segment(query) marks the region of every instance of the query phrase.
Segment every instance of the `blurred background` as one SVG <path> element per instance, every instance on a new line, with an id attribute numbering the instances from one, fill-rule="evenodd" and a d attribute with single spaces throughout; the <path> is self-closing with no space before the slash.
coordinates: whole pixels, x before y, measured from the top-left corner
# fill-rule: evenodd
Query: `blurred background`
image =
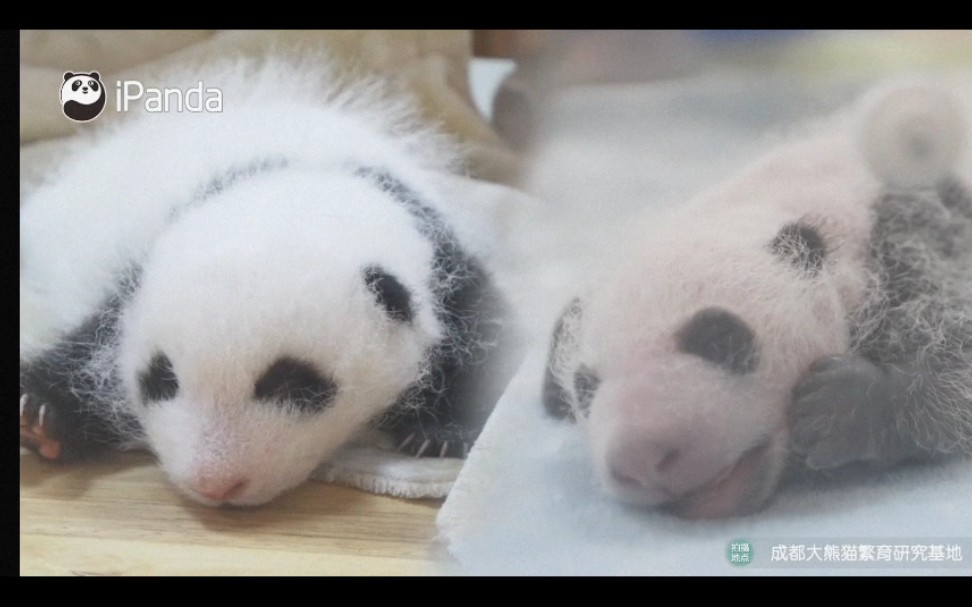
<path id="1" fill-rule="evenodd" d="M 805 30 L 583 30 L 565 31 L 541 30 L 474 30 L 474 54 L 478 57 L 511 59 L 517 66 L 496 97 L 495 126 L 513 144 L 522 148 L 529 142 L 535 117 L 527 115 L 532 106 L 564 87 L 601 83 L 632 83 L 679 78 L 715 71 L 760 71 L 768 80 L 784 74 L 800 78 L 849 81 L 909 71 L 936 70 L 972 66 L 972 33 L 968 30 L 887 30 L 841 31 Z"/>

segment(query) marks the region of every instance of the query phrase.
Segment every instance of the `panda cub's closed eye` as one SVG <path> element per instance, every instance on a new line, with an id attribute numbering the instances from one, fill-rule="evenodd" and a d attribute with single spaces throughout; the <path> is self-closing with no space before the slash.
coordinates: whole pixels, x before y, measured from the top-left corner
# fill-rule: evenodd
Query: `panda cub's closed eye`
<path id="1" fill-rule="evenodd" d="M 321 375 L 310 365 L 290 357 L 280 357 L 257 380 L 254 391 L 256 399 L 294 406 L 302 413 L 314 413 L 326 409 L 334 400 L 338 392 L 338 388 L 336 382 Z"/>
<path id="2" fill-rule="evenodd" d="M 392 319 L 407 323 L 412 321 L 413 314 L 410 292 L 397 278 L 378 265 L 373 265 L 365 268 L 363 272 L 365 284 L 374 295 L 377 303 Z"/>
<path id="3" fill-rule="evenodd" d="M 170 359 L 164 353 L 158 353 L 151 360 L 148 367 L 140 373 L 139 378 L 140 393 L 144 402 L 149 403 L 173 399 L 180 388 Z"/>
<path id="4" fill-rule="evenodd" d="M 716 365 L 733 374 L 744 375 L 753 371 L 757 368 L 759 360 L 755 335 L 742 319 L 727 310 L 714 307 L 700 310 L 683 326 L 676 336 L 680 351 L 697 356 Z"/>

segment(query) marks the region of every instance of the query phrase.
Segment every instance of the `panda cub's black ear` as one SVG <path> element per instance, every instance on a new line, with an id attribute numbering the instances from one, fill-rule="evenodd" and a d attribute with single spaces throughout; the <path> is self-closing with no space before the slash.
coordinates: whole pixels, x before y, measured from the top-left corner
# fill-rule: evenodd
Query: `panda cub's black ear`
<path id="1" fill-rule="evenodd" d="M 64 81 L 66 81 L 74 77 L 75 75 L 74 73 L 70 72 L 65 72 L 64 75 Z"/>
<path id="2" fill-rule="evenodd" d="M 807 276 L 812 277 L 818 275 L 823 268 L 826 252 L 826 245 L 818 229 L 803 219 L 783 226 L 776 235 L 770 246 L 772 253 L 780 259 L 791 264 Z"/>
<path id="3" fill-rule="evenodd" d="M 582 313 L 580 298 L 574 298 L 563 311 L 555 324 L 548 353 L 548 359 L 545 371 L 542 392 L 543 404 L 548 414 L 559 419 L 568 419 L 574 422 L 574 414 L 569 390 L 559 382 L 554 371 L 556 360 L 562 353 L 568 342 L 567 335 L 568 321 L 579 318 Z M 583 371 L 579 369 L 575 376 L 574 382 L 576 392 L 585 396 L 590 394 L 591 399 L 599 381 L 594 374 L 585 367 Z M 590 398 L 587 403 L 589 409 Z"/>
<path id="4" fill-rule="evenodd" d="M 574 387 L 577 400 L 577 407 L 584 418 L 589 417 L 592 402 L 601 382 L 600 378 L 594 370 L 582 364 L 575 373 L 574 378 Z"/>
<path id="5" fill-rule="evenodd" d="M 410 292 L 397 278 L 378 265 L 373 265 L 365 268 L 363 273 L 366 286 L 374 295 L 379 306 L 383 308 L 390 318 L 406 323 L 411 322 L 413 315 Z"/>
<path id="6" fill-rule="evenodd" d="M 100 73 L 95 71 L 88 74 L 94 79 L 100 81 Z"/>

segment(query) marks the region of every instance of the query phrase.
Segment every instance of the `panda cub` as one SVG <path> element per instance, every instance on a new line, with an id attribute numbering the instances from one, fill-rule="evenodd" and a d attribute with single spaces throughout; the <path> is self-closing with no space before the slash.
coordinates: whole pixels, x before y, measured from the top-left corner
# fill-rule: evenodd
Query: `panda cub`
<path id="1" fill-rule="evenodd" d="M 60 97 L 63 113 L 69 118 L 77 122 L 87 122 L 99 116 L 106 105 L 107 97 L 98 72 L 80 73 L 65 72 L 60 91 Z"/>
<path id="2" fill-rule="evenodd" d="M 765 505 L 790 463 L 797 469 L 836 469 L 848 465 L 882 468 L 910 460 L 931 460 L 972 451 L 972 172 L 958 167 L 966 128 L 956 100 L 942 90 L 920 85 L 901 85 L 870 94 L 854 119 L 857 128 L 786 144 L 728 183 L 663 216 L 654 216 L 637 230 L 637 242 L 625 248 L 616 268 L 569 304 L 554 329 L 543 395 L 549 413 L 579 420 L 587 432 L 597 475 L 608 492 L 631 503 L 663 507 L 686 518 L 715 518 L 749 513 Z"/>
<path id="3" fill-rule="evenodd" d="M 20 442 L 48 460 L 70 461 L 110 448 L 150 447 L 174 483 L 189 496 L 206 504 L 258 505 L 301 483 L 327 457 L 370 427 L 389 432 L 400 450 L 419 456 L 464 457 L 504 386 L 500 363 L 506 314 L 481 257 L 459 239 L 453 206 L 440 182 L 457 164 L 447 141 L 417 124 L 408 106 L 373 82 L 337 86 L 321 65 L 269 61 L 263 64 L 235 64 L 206 75 L 222 86 L 227 108 L 221 114 L 140 114 L 114 129 L 97 133 L 24 201 L 21 211 Z"/>

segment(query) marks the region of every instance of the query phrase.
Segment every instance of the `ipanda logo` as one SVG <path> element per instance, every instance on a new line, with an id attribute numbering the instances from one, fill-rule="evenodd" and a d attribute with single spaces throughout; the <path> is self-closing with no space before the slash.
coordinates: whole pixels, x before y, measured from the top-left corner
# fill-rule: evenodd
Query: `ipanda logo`
<path id="1" fill-rule="evenodd" d="M 213 87 L 206 87 L 201 80 L 196 87 L 184 90 L 176 87 L 170 88 L 145 87 L 139 80 L 115 81 L 115 112 L 128 112 L 132 102 L 143 100 L 142 106 L 144 110 L 151 113 L 164 112 L 207 112 L 218 113 L 223 111 L 222 94 L 220 89 Z M 60 91 L 62 110 L 66 117 L 77 122 L 88 122 L 100 116 L 106 106 L 107 96 L 99 72 L 93 71 L 88 73 L 65 72 Z"/>
<path id="2" fill-rule="evenodd" d="M 202 81 L 198 82 L 197 86 L 184 91 L 179 88 L 161 88 L 145 87 L 140 81 L 134 80 L 116 81 L 116 111 L 128 111 L 130 102 L 145 98 L 144 109 L 149 112 L 167 112 L 171 111 L 182 112 L 222 112 L 222 93 L 220 89 L 213 87 L 205 87 Z"/>
<path id="3" fill-rule="evenodd" d="M 106 104 L 106 97 L 104 87 L 101 82 L 99 73 L 94 71 L 89 73 L 81 73 L 65 72 L 60 91 L 60 98 L 63 112 L 66 117 L 77 122 L 87 122 L 99 116 L 102 112 Z"/>

